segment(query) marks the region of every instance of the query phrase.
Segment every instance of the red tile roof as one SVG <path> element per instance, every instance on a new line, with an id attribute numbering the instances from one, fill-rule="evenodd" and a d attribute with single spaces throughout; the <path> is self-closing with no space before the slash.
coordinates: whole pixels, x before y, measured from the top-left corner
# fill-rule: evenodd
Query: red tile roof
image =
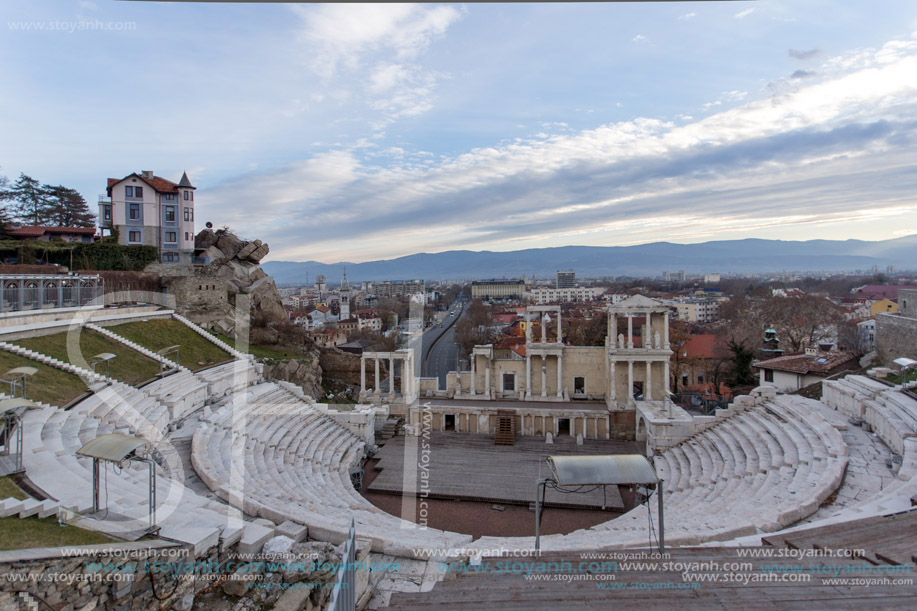
<path id="1" fill-rule="evenodd" d="M 158 192 L 165 193 L 174 193 L 178 191 L 178 185 L 172 181 L 156 176 L 149 178 L 144 178 L 141 174 L 133 173 L 123 178 L 107 178 L 107 192 L 110 197 L 112 188 L 117 184 L 129 178 L 134 177 L 150 186 Z"/>
<path id="2" fill-rule="evenodd" d="M 717 336 L 712 334 L 699 334 L 697 335 L 691 335 L 685 343 L 682 349 L 688 357 L 709 358 L 715 358 L 716 354 L 715 352 Z"/>
<path id="3" fill-rule="evenodd" d="M 754 363 L 753 366 L 759 369 L 767 369 L 804 374 L 827 375 L 838 367 L 849 364 L 855 367 L 858 363 L 856 354 L 845 351 L 836 352 L 819 352 L 813 356 L 808 356 L 804 354 L 798 354 L 786 355 Z"/>
<path id="4" fill-rule="evenodd" d="M 857 290 L 856 294 L 866 296 L 873 300 L 880 300 L 886 298 L 897 301 L 899 289 L 912 289 L 917 288 L 917 285 L 866 285 Z"/>
<path id="5" fill-rule="evenodd" d="M 94 235 L 96 231 L 95 227 L 67 227 L 45 226 L 24 226 L 17 229 L 10 231 L 9 234 L 15 237 L 40 237 L 47 233 L 53 234 L 54 233 L 58 234 L 65 233 L 85 235 Z"/>

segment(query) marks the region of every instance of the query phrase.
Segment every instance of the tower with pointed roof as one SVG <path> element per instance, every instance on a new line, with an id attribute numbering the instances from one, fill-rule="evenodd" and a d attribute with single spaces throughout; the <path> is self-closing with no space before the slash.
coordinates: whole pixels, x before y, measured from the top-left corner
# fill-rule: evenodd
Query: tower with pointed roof
<path id="1" fill-rule="evenodd" d="M 152 171 L 141 171 L 122 178 L 108 178 L 106 194 L 99 197 L 99 223 L 101 232 L 117 230 L 120 245 L 149 245 L 158 248 L 160 262 L 169 263 L 190 262 L 194 251 L 194 193 L 196 189 L 184 171 L 178 183 L 155 175 Z"/>

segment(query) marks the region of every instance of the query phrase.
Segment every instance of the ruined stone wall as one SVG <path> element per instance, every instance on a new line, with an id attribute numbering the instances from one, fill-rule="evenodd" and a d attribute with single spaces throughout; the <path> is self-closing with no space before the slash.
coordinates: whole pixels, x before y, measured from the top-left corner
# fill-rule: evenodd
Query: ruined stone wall
<path id="1" fill-rule="evenodd" d="M 889 365 L 894 359 L 902 356 L 917 359 L 917 319 L 897 314 L 887 314 L 883 313 L 876 316 L 876 341 L 879 360 L 885 365 Z"/>

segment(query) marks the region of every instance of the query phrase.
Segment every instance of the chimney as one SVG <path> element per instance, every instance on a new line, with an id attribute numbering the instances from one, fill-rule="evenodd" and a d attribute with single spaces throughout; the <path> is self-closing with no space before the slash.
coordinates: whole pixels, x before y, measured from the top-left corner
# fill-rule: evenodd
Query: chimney
<path id="1" fill-rule="evenodd" d="M 153 171 L 145 170 L 141 172 L 141 174 L 142 178 L 147 179 L 152 179 L 154 175 Z"/>
<path id="2" fill-rule="evenodd" d="M 818 352 L 816 348 L 805 347 L 805 356 L 808 357 L 813 357 L 817 356 Z"/>

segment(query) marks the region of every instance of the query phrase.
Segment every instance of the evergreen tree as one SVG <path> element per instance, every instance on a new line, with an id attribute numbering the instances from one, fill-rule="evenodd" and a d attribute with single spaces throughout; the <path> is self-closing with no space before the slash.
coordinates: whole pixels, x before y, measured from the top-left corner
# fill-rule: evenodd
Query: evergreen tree
<path id="1" fill-rule="evenodd" d="M 47 220 L 47 200 L 46 195 L 39 182 L 21 172 L 20 176 L 7 192 L 7 198 L 13 202 L 12 211 L 15 218 L 24 225 L 43 225 Z"/>
<path id="2" fill-rule="evenodd" d="M 8 237 L 8 233 L 11 228 L 11 221 L 10 214 L 7 208 L 7 203 L 9 195 L 9 181 L 6 176 L 0 175 L 0 238 L 4 238 Z"/>
<path id="3" fill-rule="evenodd" d="M 91 212 L 87 202 L 79 192 L 73 189 L 59 185 L 55 186 L 46 185 L 42 187 L 46 200 L 46 210 L 49 224 L 61 227 L 95 227 L 95 215 Z"/>

